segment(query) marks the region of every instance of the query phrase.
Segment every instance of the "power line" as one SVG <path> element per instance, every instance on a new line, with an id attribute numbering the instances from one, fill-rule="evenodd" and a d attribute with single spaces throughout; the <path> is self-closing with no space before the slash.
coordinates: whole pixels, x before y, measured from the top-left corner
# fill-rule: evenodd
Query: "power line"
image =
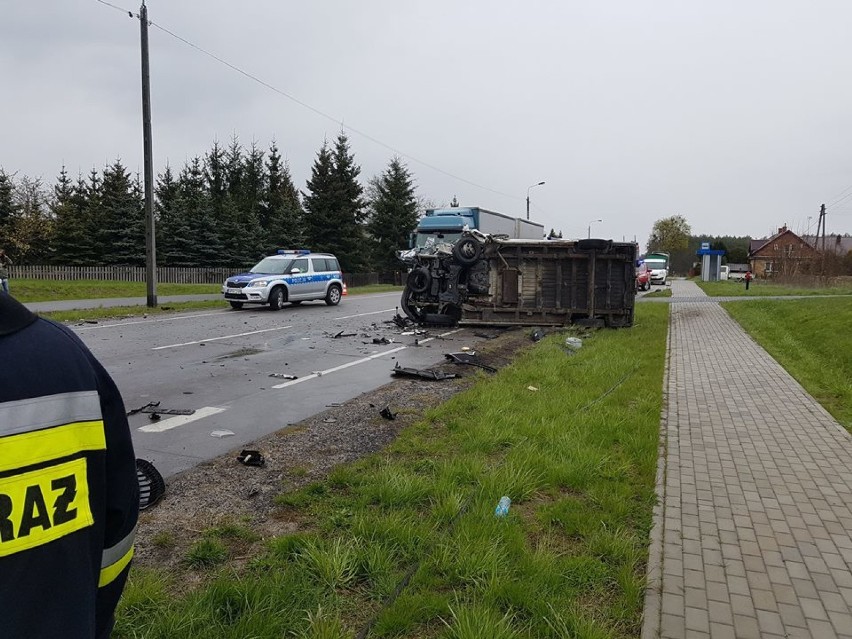
<path id="1" fill-rule="evenodd" d="M 479 184 L 446 171 L 434 165 L 403 152 L 392 146 L 336 118 L 272 85 L 252 74 L 195 44 L 153 21 L 149 21 L 149 24 L 190 47 L 213 59 L 234 71 L 328 120 L 400 156 L 453 179 L 477 188 L 511 199 L 522 200 L 524 198 L 499 191 Z M 127 11 L 109 3 L 104 0 L 96 0 L 99 2 L 133 16 L 132 12 Z"/>
<path id="2" fill-rule="evenodd" d="M 138 17 L 138 14 L 135 14 L 131 11 L 127 10 L 105 1 L 106 0 L 97 0 L 97 2 L 117 10 L 128 15 L 128 16 L 132 18 L 134 17 Z"/>

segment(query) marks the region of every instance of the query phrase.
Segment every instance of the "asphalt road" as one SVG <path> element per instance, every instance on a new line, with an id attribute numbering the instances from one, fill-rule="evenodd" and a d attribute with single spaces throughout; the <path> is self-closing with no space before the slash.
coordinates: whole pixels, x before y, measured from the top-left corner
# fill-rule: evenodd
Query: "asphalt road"
<path id="1" fill-rule="evenodd" d="M 430 335 L 404 335 L 392 321 L 399 301 L 399 292 L 345 297 L 340 305 L 332 308 L 321 302 L 305 303 L 278 311 L 255 307 L 239 311 L 228 309 L 77 325 L 71 327 L 99 358 L 118 385 L 129 411 L 157 401 L 161 410 L 194 410 L 193 415 L 163 415 L 153 422 L 147 413 L 140 412 L 129 416 L 137 456 L 151 460 L 166 477 L 227 452 L 324 410 L 331 403 L 341 403 L 389 382 L 394 364 L 425 369 L 444 360 L 444 354 L 478 342 L 472 329 L 431 330 Z M 375 345 L 372 339 L 385 337 L 393 343 Z M 217 438 L 216 431 L 227 431 L 234 434 Z M 294 375 L 296 379 L 289 380 L 271 375 Z M 334 338 L 341 331 L 352 336 Z"/>

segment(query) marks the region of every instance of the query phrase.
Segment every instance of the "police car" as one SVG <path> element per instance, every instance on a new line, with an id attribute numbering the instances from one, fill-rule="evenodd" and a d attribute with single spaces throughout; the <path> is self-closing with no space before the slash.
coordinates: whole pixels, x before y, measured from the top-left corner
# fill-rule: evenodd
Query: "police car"
<path id="1" fill-rule="evenodd" d="M 337 305 L 346 293 L 346 288 L 337 258 L 333 255 L 301 250 L 279 250 L 276 255 L 266 257 L 247 272 L 231 276 L 223 284 L 223 297 L 235 309 L 240 309 L 245 304 L 268 304 L 274 310 L 279 310 L 288 302 L 294 305 L 311 300 L 323 300 L 329 305 Z"/>

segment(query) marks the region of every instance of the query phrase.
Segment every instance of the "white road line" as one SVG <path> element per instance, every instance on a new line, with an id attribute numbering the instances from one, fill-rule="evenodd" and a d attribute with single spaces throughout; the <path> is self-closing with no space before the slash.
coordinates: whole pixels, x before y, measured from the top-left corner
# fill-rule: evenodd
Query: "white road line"
<path id="1" fill-rule="evenodd" d="M 308 380 L 317 378 L 323 375 L 331 373 L 364 363 L 374 359 L 400 351 L 406 349 L 407 346 L 400 347 L 379 353 L 357 360 L 352 361 L 345 364 L 299 378 L 295 380 L 272 386 L 273 389 L 279 389 L 288 387 Z"/>
<path id="2" fill-rule="evenodd" d="M 385 313 L 390 312 L 396 310 L 393 308 L 389 309 L 372 312 L 358 314 L 354 315 L 339 317 L 335 318 L 335 320 L 342 320 L 354 318 L 371 315 Z"/>
<path id="3" fill-rule="evenodd" d="M 79 332 L 104 328 L 118 328 L 130 325 L 163 322 L 202 317 L 211 316 L 219 314 L 231 313 L 233 311 L 221 311 L 217 312 L 177 316 L 173 317 L 145 320 L 129 321 L 118 323 L 84 327 L 73 327 Z"/>
<path id="4" fill-rule="evenodd" d="M 204 342 L 209 342 L 233 338 L 262 333 L 288 329 L 293 327 L 291 326 L 286 326 L 247 332 L 236 334 L 218 337 L 209 338 L 188 342 L 157 347 L 152 348 L 151 350 L 160 350 L 196 344 Z"/>
<path id="5" fill-rule="evenodd" d="M 373 355 L 315 373 L 297 379 L 272 386 L 273 389 L 280 389 L 285 388 L 341 370 L 357 365 L 388 355 L 404 350 L 409 346 L 401 346 L 394 349 L 373 354 Z M 459 332 L 464 329 L 457 329 L 442 334 L 438 337 L 444 337 Z M 420 344 L 436 339 L 435 337 L 431 337 L 419 341 Z"/>
<path id="6" fill-rule="evenodd" d="M 191 422 L 223 412 L 228 409 L 221 407 L 204 407 L 197 410 L 192 414 L 177 416 L 138 428 L 139 431 L 146 432 L 163 432 Z"/>

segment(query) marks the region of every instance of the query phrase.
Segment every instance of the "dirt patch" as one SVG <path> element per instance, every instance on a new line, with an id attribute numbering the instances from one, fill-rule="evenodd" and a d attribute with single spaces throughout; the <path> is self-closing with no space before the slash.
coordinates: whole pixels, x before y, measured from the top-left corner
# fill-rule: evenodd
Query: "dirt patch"
<path id="1" fill-rule="evenodd" d="M 136 547 L 136 566 L 174 567 L 185 558 L 188 550 L 209 528 L 227 523 L 245 525 L 263 539 L 295 531 L 300 524 L 274 503 L 275 496 L 325 478 L 334 466 L 356 460 L 384 448 L 406 427 L 420 420 L 424 413 L 472 385 L 484 369 L 447 362 L 431 369 L 463 376 L 459 378 L 440 381 L 399 378 L 382 387 L 244 446 L 261 452 L 267 461 L 263 467 L 246 466 L 236 461 L 240 449 L 200 465 L 170 480 L 163 501 L 141 514 Z M 498 336 L 478 343 L 476 350 L 479 362 L 498 369 L 506 366 L 522 351 L 532 346 L 530 330 L 516 329 L 505 331 L 487 331 Z M 395 420 L 384 419 L 379 412 L 388 405 L 397 415 Z"/>

